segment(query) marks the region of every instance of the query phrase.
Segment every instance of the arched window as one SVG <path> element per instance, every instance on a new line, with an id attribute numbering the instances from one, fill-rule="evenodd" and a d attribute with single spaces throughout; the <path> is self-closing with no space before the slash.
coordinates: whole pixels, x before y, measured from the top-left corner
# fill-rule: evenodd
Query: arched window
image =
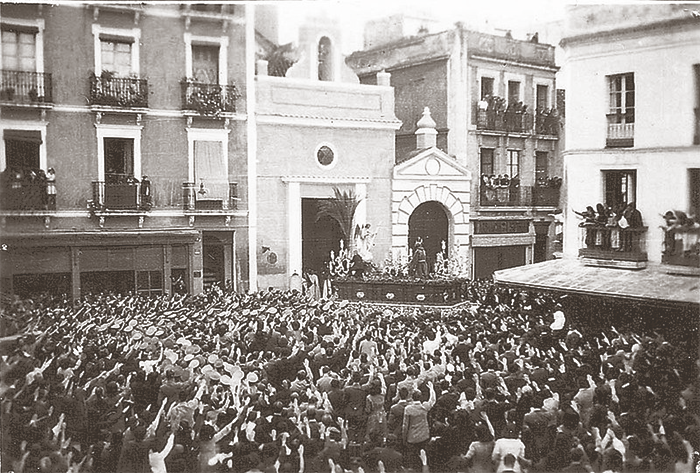
<path id="1" fill-rule="evenodd" d="M 332 47 L 331 40 L 325 36 L 320 39 L 318 46 L 318 79 L 322 81 L 333 81 L 333 74 Z"/>

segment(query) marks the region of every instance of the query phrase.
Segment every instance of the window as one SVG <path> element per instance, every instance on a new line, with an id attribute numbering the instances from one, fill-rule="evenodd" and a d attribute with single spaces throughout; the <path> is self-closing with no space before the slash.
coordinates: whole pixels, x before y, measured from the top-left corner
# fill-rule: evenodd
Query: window
<path id="1" fill-rule="evenodd" d="M 332 45 L 330 39 L 324 36 L 320 40 L 318 44 L 318 79 L 322 81 L 329 81 L 333 80 Z"/>
<path id="2" fill-rule="evenodd" d="M 519 176 L 519 172 L 520 150 L 508 150 L 508 158 L 507 169 L 509 177 L 514 178 Z"/>
<path id="3" fill-rule="evenodd" d="M 40 169 L 40 150 L 42 142 L 40 131 L 28 130 L 13 130 L 5 129 L 3 135 L 4 139 L 6 163 L 6 168 L 23 168 Z"/>
<path id="4" fill-rule="evenodd" d="M 494 79 L 490 77 L 481 77 L 481 97 L 482 99 L 488 96 L 493 96 L 494 83 Z"/>
<path id="5" fill-rule="evenodd" d="M 618 213 L 622 211 L 627 204 L 635 201 L 636 189 L 636 170 L 625 170 L 623 171 L 603 171 L 605 199 L 605 205 L 611 208 Z"/>
<path id="6" fill-rule="evenodd" d="M 106 28 L 94 23 L 92 27 L 94 37 L 95 65 L 95 74 L 100 75 L 102 71 L 109 71 L 114 73 L 118 76 L 139 75 L 140 36 L 140 32 L 139 28 L 131 29 Z"/>
<path id="7" fill-rule="evenodd" d="M 137 292 L 141 294 L 150 295 L 161 295 L 163 290 L 163 279 L 161 271 L 137 271 Z"/>
<path id="8" fill-rule="evenodd" d="M 130 42 L 112 39 L 101 39 L 101 54 L 102 70 L 113 72 L 120 76 L 125 77 L 130 75 L 132 71 L 132 45 Z"/>
<path id="9" fill-rule="evenodd" d="M 228 179 L 227 168 L 224 162 L 224 158 L 223 143 L 219 141 L 201 141 L 199 140 L 194 142 L 194 175 L 196 187 L 196 200 L 214 200 L 228 203 Z"/>
<path id="10" fill-rule="evenodd" d="M 520 102 L 520 87 L 521 83 L 518 81 L 508 81 L 508 104 L 514 104 Z"/>
<path id="11" fill-rule="evenodd" d="M 539 112 L 547 110 L 549 107 L 549 86 L 545 85 L 538 84 L 536 88 L 536 107 L 537 107 L 536 111 Z"/>
<path id="12" fill-rule="evenodd" d="M 187 77 L 194 79 L 199 82 L 209 84 L 219 84 L 224 85 L 227 81 L 227 63 L 228 37 L 224 36 L 220 37 L 198 36 L 194 36 L 190 33 L 184 33 L 185 51 L 185 65 L 187 73 Z"/>
<path id="13" fill-rule="evenodd" d="M 535 180 L 537 185 L 544 186 L 546 183 L 548 175 L 548 153 L 546 152 L 537 151 L 535 155 Z"/>
<path id="14" fill-rule="evenodd" d="M 689 169 L 689 206 L 688 210 L 690 215 L 694 217 L 697 222 L 700 217 L 700 169 L 696 168 L 694 169 Z"/>
<path id="15" fill-rule="evenodd" d="M 333 150 L 329 147 L 324 145 L 319 148 L 317 152 L 317 157 L 318 163 L 325 167 L 329 166 L 333 163 L 335 158 Z"/>
<path id="16" fill-rule="evenodd" d="M 608 77 L 609 83 L 609 103 L 608 124 L 607 147 L 630 147 L 634 145 L 635 99 L 635 85 L 633 73 L 627 73 Z"/>
<path id="17" fill-rule="evenodd" d="M 135 178 L 134 173 L 134 140 L 122 138 L 104 138 L 104 156 L 105 182 L 108 184 L 121 184 L 125 183 L 129 180 Z"/>
<path id="18" fill-rule="evenodd" d="M 36 48 L 36 34 L 37 33 L 3 27 L 2 32 L 2 69 L 16 71 L 33 72 L 37 71 Z"/>
<path id="19" fill-rule="evenodd" d="M 193 78 L 198 82 L 209 84 L 219 84 L 219 46 L 205 45 L 192 45 L 192 60 Z"/>
<path id="20" fill-rule="evenodd" d="M 494 150 L 486 148 L 481 148 L 480 153 L 480 163 L 481 175 L 490 176 L 494 174 Z"/>

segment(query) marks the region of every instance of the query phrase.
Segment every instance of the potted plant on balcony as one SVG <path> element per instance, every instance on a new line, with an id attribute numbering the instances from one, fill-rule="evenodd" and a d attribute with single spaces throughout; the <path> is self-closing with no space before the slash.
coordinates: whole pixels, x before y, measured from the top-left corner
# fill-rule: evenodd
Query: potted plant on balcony
<path id="1" fill-rule="evenodd" d="M 0 91 L 0 99 L 8 101 L 10 101 L 14 100 L 15 91 L 14 87 L 6 87 Z"/>

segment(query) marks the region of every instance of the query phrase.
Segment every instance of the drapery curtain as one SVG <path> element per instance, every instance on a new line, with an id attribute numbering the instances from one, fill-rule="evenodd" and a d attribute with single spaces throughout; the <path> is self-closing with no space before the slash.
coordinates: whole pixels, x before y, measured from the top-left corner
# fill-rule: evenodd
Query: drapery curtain
<path id="1" fill-rule="evenodd" d="M 216 141 L 194 141 L 195 168 L 195 174 L 196 196 L 197 200 L 219 200 L 226 201 L 228 193 L 228 178 L 225 169 L 223 150 L 223 143 Z M 205 193 L 200 193 L 202 183 Z"/>

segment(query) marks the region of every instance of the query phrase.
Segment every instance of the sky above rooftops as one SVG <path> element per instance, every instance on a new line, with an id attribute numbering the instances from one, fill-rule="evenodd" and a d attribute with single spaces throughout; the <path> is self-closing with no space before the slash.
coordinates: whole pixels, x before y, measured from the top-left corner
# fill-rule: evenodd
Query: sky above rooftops
<path id="1" fill-rule="evenodd" d="M 399 13 L 403 13 L 433 19 L 439 24 L 437 31 L 449 29 L 457 22 L 461 22 L 471 29 L 496 34 L 503 34 L 510 29 L 515 39 L 527 39 L 527 35 L 538 31 L 542 42 L 559 40 L 557 28 L 552 24 L 563 19 L 566 1 L 558 0 L 492 0 L 487 2 L 471 0 L 466 1 L 452 0 L 322 0 L 304 1 L 288 0 L 277 3 L 280 9 L 280 43 L 296 41 L 297 29 L 307 18 L 325 17 L 339 19 L 343 26 L 343 49 L 346 54 L 363 48 L 363 34 L 365 22 Z"/>

